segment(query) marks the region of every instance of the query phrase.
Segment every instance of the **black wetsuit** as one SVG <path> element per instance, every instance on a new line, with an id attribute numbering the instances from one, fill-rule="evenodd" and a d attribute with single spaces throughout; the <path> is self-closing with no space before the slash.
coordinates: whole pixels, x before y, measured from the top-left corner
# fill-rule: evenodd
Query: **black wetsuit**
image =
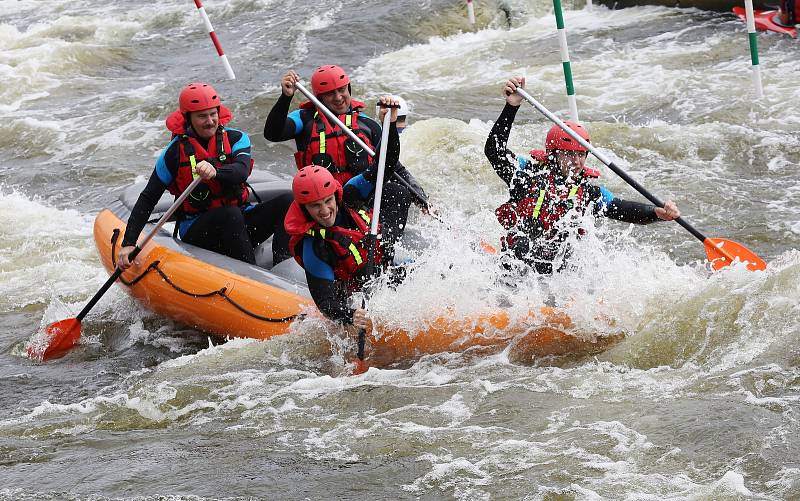
<path id="1" fill-rule="evenodd" d="M 295 139 L 297 151 L 305 151 L 311 138 L 315 109 L 306 109 L 302 108 L 289 113 L 292 98 L 281 93 L 279 99 L 273 106 L 265 122 L 264 131 L 264 138 L 275 143 Z M 395 168 L 395 172 L 417 192 L 421 195 L 421 198 L 415 196 L 396 179 L 388 179 L 404 188 L 397 193 L 422 206 L 427 206 L 427 202 L 425 192 L 406 167 L 397 160 Z M 367 116 L 363 112 L 358 115 L 358 128 L 366 132 L 376 153 L 378 152 L 381 138 L 381 124 Z M 353 172 L 358 175 L 361 172 Z"/>
<path id="2" fill-rule="evenodd" d="M 515 204 L 532 192 L 536 192 L 552 178 L 560 189 L 572 187 L 564 185 L 567 180 L 555 173 L 556 166 L 539 163 L 522 157 L 519 158 L 507 149 L 507 142 L 516 113 L 519 107 L 506 104 L 488 137 L 485 146 L 485 153 L 497 174 L 509 187 L 510 203 Z M 509 229 L 510 244 L 507 249 L 513 256 L 529 265 L 537 272 L 547 274 L 553 272 L 553 261 L 556 256 L 564 256 L 565 265 L 571 250 L 566 241 L 572 231 L 578 229 L 567 224 L 551 231 L 543 231 L 541 227 L 528 221 Z M 630 201 L 617 198 L 606 188 L 591 184 L 586 177 L 579 179 L 583 198 L 577 206 L 583 207 L 595 215 L 600 215 L 625 222 L 640 224 L 647 224 L 658 221 L 653 205 Z"/>
<path id="3" fill-rule="evenodd" d="M 254 246 L 263 242 L 273 235 L 273 264 L 289 258 L 288 237 L 283 226 L 285 215 L 292 200 L 291 190 L 287 191 L 261 203 L 242 206 L 225 206 L 192 215 L 178 214 L 179 232 L 183 241 L 253 264 L 255 260 Z M 176 136 L 162 152 L 148 181 L 132 210 L 122 242 L 122 246 L 134 246 L 150 215 L 164 192 L 177 176 L 179 161 L 179 141 Z M 249 139 L 245 133 L 236 129 L 225 128 L 231 147 L 231 162 L 218 167 L 215 179 L 225 188 L 235 188 L 247 180 L 250 171 L 251 149 Z M 209 141 L 198 138 L 190 128 L 188 133 L 206 147 Z"/>

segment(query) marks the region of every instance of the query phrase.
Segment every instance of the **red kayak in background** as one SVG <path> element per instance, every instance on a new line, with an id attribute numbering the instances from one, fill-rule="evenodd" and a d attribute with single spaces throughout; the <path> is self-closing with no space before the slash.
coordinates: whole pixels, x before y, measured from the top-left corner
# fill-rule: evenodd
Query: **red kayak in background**
<path id="1" fill-rule="evenodd" d="M 754 13 L 756 29 L 760 31 L 771 31 L 786 34 L 794 38 L 797 38 L 797 31 L 795 27 L 786 26 L 779 24 L 778 20 L 779 10 L 760 11 L 756 10 Z M 733 8 L 733 13 L 746 22 L 746 15 L 744 7 L 737 6 Z"/>

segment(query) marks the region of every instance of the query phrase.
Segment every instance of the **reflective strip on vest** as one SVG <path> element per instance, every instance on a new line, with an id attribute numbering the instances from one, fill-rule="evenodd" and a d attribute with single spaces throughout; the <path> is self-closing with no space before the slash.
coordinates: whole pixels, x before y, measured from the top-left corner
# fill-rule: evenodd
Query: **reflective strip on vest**
<path id="1" fill-rule="evenodd" d="M 363 259 L 358 249 L 355 245 L 351 240 L 347 247 L 352 256 L 353 256 L 357 266 L 363 264 Z M 322 228 L 318 232 L 312 229 L 307 230 L 305 233 L 313 237 L 319 236 L 323 239 L 325 239 L 327 235 L 326 229 Z M 366 217 L 367 220 L 369 216 L 362 215 L 362 217 Z M 339 243 L 341 246 L 341 242 L 336 242 Z"/>
<path id="2" fill-rule="evenodd" d="M 349 246 L 348 247 L 356 262 L 356 265 L 359 266 L 362 264 L 363 260 L 356 246 L 351 242 Z"/>
<path id="3" fill-rule="evenodd" d="M 541 189 L 532 215 L 533 218 L 538 218 L 544 199 L 546 193 L 546 189 Z M 579 187 L 578 185 L 574 185 L 571 189 L 568 195 L 567 200 L 574 199 L 578 191 Z"/>
<path id="4" fill-rule="evenodd" d="M 322 154 L 326 153 L 326 134 L 324 128 L 319 134 L 319 153 Z M 352 113 L 347 115 L 345 120 L 345 124 L 348 129 L 352 129 L 351 124 L 352 126 Z M 316 112 L 314 117 L 315 123 L 318 116 L 318 112 Z"/>
<path id="5" fill-rule="evenodd" d="M 362 209 L 358 211 L 358 213 L 366 223 L 369 226 L 371 223 L 371 219 L 369 215 L 364 209 Z"/>
<path id="6" fill-rule="evenodd" d="M 191 165 L 192 175 L 193 179 L 198 179 L 196 178 L 200 177 L 196 169 L 196 159 L 194 155 L 190 155 L 189 160 Z"/>

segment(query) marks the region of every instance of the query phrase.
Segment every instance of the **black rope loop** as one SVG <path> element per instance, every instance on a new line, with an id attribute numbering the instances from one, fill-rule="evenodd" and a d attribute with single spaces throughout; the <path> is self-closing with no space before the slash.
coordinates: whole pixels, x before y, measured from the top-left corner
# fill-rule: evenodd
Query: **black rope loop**
<path id="1" fill-rule="evenodd" d="M 179 286 L 159 267 L 160 261 L 156 260 L 149 264 L 147 268 L 139 275 L 129 281 L 121 277 L 119 279 L 124 285 L 131 287 L 141 281 L 149 272 L 154 271 L 160 275 L 163 280 L 179 293 L 196 298 L 204 298 L 218 295 L 224 299 L 238 310 L 251 317 L 259 320 L 274 323 L 285 323 L 294 321 L 299 315 L 293 315 L 280 318 L 274 318 L 261 315 L 247 309 L 231 298 L 227 293 L 227 288 L 223 287 L 217 290 L 202 293 L 189 291 Z M 116 244 L 120 234 L 120 229 L 114 229 L 111 238 L 111 251 L 112 265 L 116 268 Z"/>

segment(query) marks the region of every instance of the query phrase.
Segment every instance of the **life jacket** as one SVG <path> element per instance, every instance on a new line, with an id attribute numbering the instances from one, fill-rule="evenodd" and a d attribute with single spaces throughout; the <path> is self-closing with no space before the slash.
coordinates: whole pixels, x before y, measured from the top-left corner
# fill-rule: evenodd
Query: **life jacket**
<path id="1" fill-rule="evenodd" d="M 213 138 L 209 142 L 207 150 L 196 138 L 186 134 L 186 124 L 182 113 L 174 112 L 167 120 L 167 126 L 174 136 L 179 136 L 179 165 L 174 179 L 167 188 L 170 193 L 177 197 L 187 188 L 198 175 L 196 171 L 196 164 L 204 160 L 210 163 L 216 168 L 233 162 L 231 147 L 227 132 L 222 124 L 230 122 L 232 115 L 228 109 L 220 106 L 220 124 Z M 226 188 L 216 179 L 210 179 L 199 184 L 185 200 L 181 208 L 184 215 L 191 215 L 228 205 L 242 206 L 248 201 L 249 193 L 246 183 Z M 254 162 L 251 157 L 250 172 L 252 172 Z"/>
<path id="2" fill-rule="evenodd" d="M 337 126 L 330 123 L 325 115 L 316 110 L 310 125 L 310 137 L 304 151 L 295 152 L 295 159 L 298 169 L 314 164 L 325 167 L 333 174 L 334 178 L 344 186 L 348 180 L 364 171 L 372 161 L 372 157 L 350 138 Z M 374 151 L 374 146 L 371 142 L 369 131 L 360 128 L 358 119 L 361 110 L 365 107 L 365 103 L 355 100 L 351 100 L 351 112 L 337 116 L 340 120 Z M 300 109 L 313 109 L 314 105 L 309 100 L 300 105 Z"/>
<path id="3" fill-rule="evenodd" d="M 329 263 L 333 269 L 335 279 L 343 282 L 356 283 L 356 279 L 361 279 L 366 269 L 368 257 L 368 252 L 366 236 L 369 232 L 373 211 L 357 210 L 340 205 L 339 210 L 345 210 L 349 216 L 355 223 L 357 229 L 352 229 L 339 226 L 324 228 L 310 218 L 296 201 L 290 205 L 285 221 L 285 228 L 290 237 L 289 246 L 290 251 L 300 266 L 304 267 L 302 259 L 304 239 L 308 237 L 316 239 L 328 245 L 333 252 L 333 263 Z M 382 257 L 382 251 L 379 239 L 375 249 L 374 262 L 379 263 Z"/>
<path id="4" fill-rule="evenodd" d="M 576 210 L 582 214 L 586 209 L 587 205 L 584 179 L 591 177 L 597 177 L 598 172 L 590 169 L 584 169 L 582 179 L 568 190 L 560 189 L 556 182 L 555 176 L 551 168 L 550 174 L 541 177 L 537 184 L 528 188 L 526 192 L 518 193 L 513 189 L 511 199 L 497 208 L 495 212 L 497 218 L 500 223 L 509 233 L 502 241 L 504 247 L 513 245 L 516 234 L 522 231 L 530 240 L 535 240 L 544 235 L 554 237 L 556 223 L 570 210 Z M 538 161 L 538 166 L 542 168 L 547 167 L 539 155 L 531 156 Z M 579 233 L 584 233 L 580 228 Z"/>

